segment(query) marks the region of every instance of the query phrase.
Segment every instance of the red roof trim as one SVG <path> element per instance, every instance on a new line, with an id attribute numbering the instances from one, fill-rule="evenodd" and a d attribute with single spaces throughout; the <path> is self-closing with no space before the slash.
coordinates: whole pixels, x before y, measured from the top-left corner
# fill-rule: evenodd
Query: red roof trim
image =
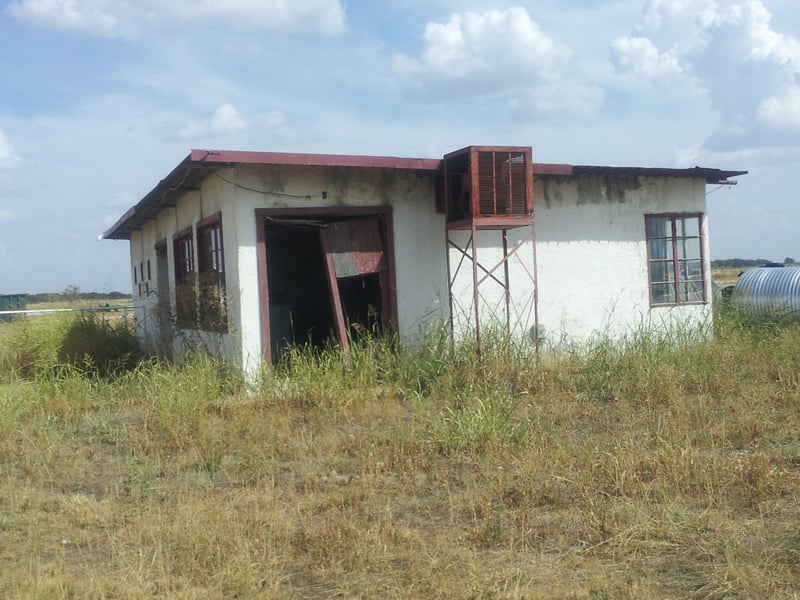
<path id="1" fill-rule="evenodd" d="M 295 153 L 214 150 L 192 149 L 187 161 L 192 164 L 238 164 L 335 167 L 356 167 L 435 171 L 439 169 L 443 159 L 435 159 L 381 156 Z M 594 174 L 609 174 L 641 176 L 704 177 L 711 182 L 728 177 L 745 174 L 747 171 L 725 171 L 698 167 L 683 169 L 628 167 L 589 166 L 553 163 L 541 163 L 533 161 L 533 174 L 540 176 L 567 176 Z M 460 150 L 449 154 L 457 154 Z"/>
<path id="2" fill-rule="evenodd" d="M 294 153 L 192 149 L 189 158 L 190 163 L 199 163 L 271 165 L 360 167 L 421 170 L 434 171 L 439 169 L 442 159 L 434 159 L 382 156 Z M 568 176 L 574 174 L 572 165 L 533 162 L 533 171 L 534 175 L 551 175 Z"/>
<path id="3" fill-rule="evenodd" d="M 403 169 L 434 171 L 438 169 L 442 159 L 409 158 L 384 156 L 288 153 L 242 151 L 203 150 L 192 149 L 190 156 L 191 163 L 214 163 L 237 164 L 313 166 L 342 167 L 357 167 Z"/>
<path id="4" fill-rule="evenodd" d="M 569 164 L 541 163 L 533 162 L 533 175 L 545 175 L 568 176 L 573 175 L 573 166 Z"/>
<path id="5" fill-rule="evenodd" d="M 197 186 L 216 166 L 237 164 L 335 167 L 358 167 L 424 171 L 435 173 L 441 166 L 443 159 L 410 158 L 383 156 L 319 154 L 210 150 L 193 149 L 189 155 L 182 161 L 141 200 L 99 237 L 103 239 L 129 239 L 132 231 L 139 229 L 144 222 L 154 217 L 163 207 L 174 203 L 174 196 L 183 192 L 189 186 Z M 533 162 L 533 176 L 548 177 L 568 177 L 584 175 L 612 175 L 704 178 L 709 183 L 734 183 L 729 178 L 748 173 L 744 171 L 726 171 L 697 167 L 685 169 L 591 166 L 579 166 Z"/>

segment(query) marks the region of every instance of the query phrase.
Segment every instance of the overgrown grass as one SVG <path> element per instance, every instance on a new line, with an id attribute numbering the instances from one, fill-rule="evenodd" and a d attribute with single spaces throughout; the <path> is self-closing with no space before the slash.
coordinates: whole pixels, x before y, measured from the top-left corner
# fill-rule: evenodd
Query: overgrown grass
<path id="1" fill-rule="evenodd" d="M 136 339 L 131 328 L 125 322 L 108 320 L 105 315 L 92 312 L 84 312 L 76 314 L 63 314 L 20 320 L 7 324 L 3 324 L 0 330 L 0 379 L 18 377 L 29 379 L 55 373 L 64 368 L 74 368 L 89 376 L 108 377 L 133 367 L 141 357 Z"/>
<path id="2" fill-rule="evenodd" d="M 713 339 L 663 338 L 642 334 L 539 355 L 490 339 L 479 356 L 470 344 L 452 349 L 443 335 L 431 334 L 420 349 L 410 349 L 392 339 L 366 336 L 346 358 L 335 348 L 294 350 L 252 389 L 229 367 L 202 356 L 188 357 L 180 366 L 149 361 L 132 363 L 132 354 L 100 374 L 89 342 L 76 343 L 77 352 L 58 354 L 74 325 L 60 320 L 0 325 L 0 596 L 12 598 L 221 598 L 352 598 L 795 598 L 800 587 L 800 405 L 800 330 L 794 324 L 747 326 L 723 314 Z"/>

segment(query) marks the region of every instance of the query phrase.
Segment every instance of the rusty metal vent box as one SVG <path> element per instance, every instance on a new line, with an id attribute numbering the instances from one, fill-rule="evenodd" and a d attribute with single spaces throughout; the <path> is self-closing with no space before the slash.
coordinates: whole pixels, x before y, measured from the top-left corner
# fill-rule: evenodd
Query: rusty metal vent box
<path id="1" fill-rule="evenodd" d="M 532 149 L 528 147 L 500 147 L 470 146 L 445 155 L 443 161 L 443 190 L 446 218 L 448 222 L 501 217 L 529 217 L 533 209 Z"/>

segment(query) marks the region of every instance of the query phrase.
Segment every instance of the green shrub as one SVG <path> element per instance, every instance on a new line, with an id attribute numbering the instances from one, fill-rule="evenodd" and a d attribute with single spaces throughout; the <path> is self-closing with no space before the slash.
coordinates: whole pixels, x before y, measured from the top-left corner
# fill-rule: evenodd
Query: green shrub
<path id="1" fill-rule="evenodd" d="M 112 323 L 96 313 L 86 312 L 79 315 L 71 324 L 67 330 L 59 348 L 58 355 L 59 362 L 73 366 L 85 372 L 105 377 L 117 372 L 131 368 L 140 360 L 141 356 L 137 340 L 130 326 L 123 323 Z"/>
<path id="2" fill-rule="evenodd" d="M 55 315 L 32 319 L 24 319 L 0 326 L 0 379 L 7 380 L 17 378 L 32 379 L 51 370 L 58 362 L 58 354 L 61 342 L 72 320 L 71 316 Z"/>
<path id="3" fill-rule="evenodd" d="M 123 323 L 113 323 L 94 313 L 87 312 L 76 315 L 56 315 L 22 320 L 0 326 L 0 379 L 8 380 L 18 378 L 33 379 L 46 375 L 51 375 L 66 366 L 77 369 L 82 373 L 94 376 L 106 377 L 116 372 L 131 368 L 142 358 L 137 341 L 131 327 Z"/>

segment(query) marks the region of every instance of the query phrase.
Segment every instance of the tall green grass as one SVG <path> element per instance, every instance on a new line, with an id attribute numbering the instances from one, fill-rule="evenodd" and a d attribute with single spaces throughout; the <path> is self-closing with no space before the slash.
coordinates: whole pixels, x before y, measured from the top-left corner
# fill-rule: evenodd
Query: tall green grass
<path id="1" fill-rule="evenodd" d="M 106 377 L 133 367 L 142 357 L 132 328 L 126 322 L 109 320 L 104 316 L 90 311 L 85 313 L 56 315 L 19 320 L 0 327 L 0 377 L 30 379 L 53 373 L 64 368 L 74 368 L 88 375 Z"/>
<path id="2" fill-rule="evenodd" d="M 445 332 L 432 332 L 420 346 L 410 347 L 391 336 L 362 335 L 346 356 L 338 347 L 290 349 L 280 364 L 265 370 L 255 387 L 231 366 L 198 353 L 178 364 L 139 359 L 123 342 L 128 334 L 109 325 L 57 319 L 0 325 L 0 526 L 4 535 L 0 563 L 0 594 L 4 597 L 148 597 L 631 598 L 793 598 L 800 587 L 797 554 L 800 482 L 800 327 L 790 324 L 748 324 L 722 315 L 713 337 L 638 332 L 620 340 L 601 335 L 591 342 L 535 352 L 488 333 L 480 353 L 472 343 L 451 346 Z M 119 350 L 107 359 L 93 350 L 95 339 Z"/>

